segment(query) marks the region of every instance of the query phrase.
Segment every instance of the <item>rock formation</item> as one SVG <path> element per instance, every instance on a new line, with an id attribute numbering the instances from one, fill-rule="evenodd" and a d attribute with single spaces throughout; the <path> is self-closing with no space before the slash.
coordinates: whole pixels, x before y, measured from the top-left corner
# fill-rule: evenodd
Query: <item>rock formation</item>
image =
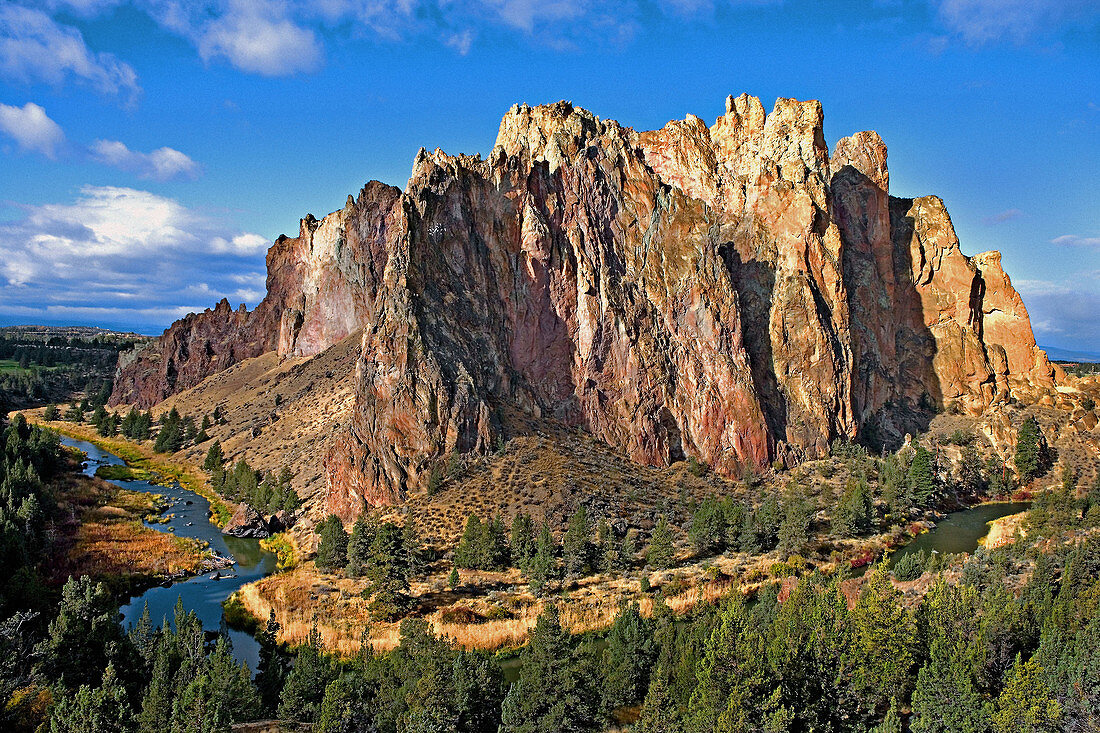
<path id="1" fill-rule="evenodd" d="M 113 401 L 147 405 L 259 351 L 275 349 L 282 355 L 311 355 L 363 327 L 353 421 L 326 448 L 331 508 L 350 518 L 364 504 L 389 504 L 425 487 L 433 470 L 447 454 L 488 450 L 507 436 L 510 414 L 578 426 L 642 463 L 660 466 L 692 455 L 722 473 L 820 454 L 836 439 L 895 440 L 945 403 L 976 413 L 1010 397 L 1015 386 L 1052 387 L 1057 376 L 1034 340 L 1023 304 L 993 252 L 966 258 L 940 199 L 890 197 L 886 147 L 874 131 L 839 140 L 831 155 L 823 139 L 821 104 L 780 98 L 767 114 L 758 99 L 728 98 L 725 113 L 711 127 L 692 115 L 656 131 L 638 132 L 565 103 L 508 110 L 489 159 L 419 151 L 405 192 L 374 182 L 321 222 L 307 216 L 297 238 L 279 238 L 268 254 L 268 297 L 250 314 L 223 306 L 176 322 L 156 344 L 121 363 Z"/>
<path id="2" fill-rule="evenodd" d="M 245 538 L 263 539 L 269 537 L 273 531 L 277 531 L 269 523 L 256 509 L 247 504 L 241 504 L 222 530 L 222 534 Z"/>

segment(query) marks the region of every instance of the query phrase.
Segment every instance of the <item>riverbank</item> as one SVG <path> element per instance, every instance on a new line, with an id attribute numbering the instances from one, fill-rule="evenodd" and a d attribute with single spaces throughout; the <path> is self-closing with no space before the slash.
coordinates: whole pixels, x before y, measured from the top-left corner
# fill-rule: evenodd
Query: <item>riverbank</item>
<path id="1" fill-rule="evenodd" d="M 205 498 L 211 504 L 212 520 L 218 527 L 224 527 L 236 509 L 214 491 L 204 471 L 200 468 L 166 454 L 155 453 L 151 440 L 140 443 L 120 437 L 102 437 L 93 426 L 65 421 L 48 421 L 43 418 L 44 409 L 22 411 L 29 422 L 46 427 L 71 438 L 88 442 L 119 457 L 130 467 L 154 474 L 158 477 L 155 483 L 162 484 L 177 482 L 184 488 Z"/>
<path id="2" fill-rule="evenodd" d="M 49 581 L 60 585 L 69 577 L 89 576 L 106 583 L 117 597 L 125 598 L 160 584 L 189 577 L 215 569 L 217 565 L 204 543 L 192 538 L 180 537 L 146 526 L 145 522 L 159 520 L 169 508 L 163 497 L 157 494 L 132 490 L 83 472 L 75 454 L 70 464 L 55 485 L 57 503 L 63 518 L 55 547 L 55 561 L 51 564 Z"/>
<path id="3" fill-rule="evenodd" d="M 522 646 L 547 603 L 557 605 L 564 627 L 574 633 L 599 632 L 610 626 L 623 603 L 637 601 L 644 617 L 650 614 L 658 594 L 676 614 L 687 614 L 695 607 L 735 591 L 750 597 L 769 584 L 780 584 L 785 597 L 803 575 L 816 571 L 829 575 L 854 575 L 841 586 L 852 605 L 864 581 L 863 572 L 883 557 L 893 559 L 911 551 L 940 552 L 943 556 L 973 552 L 996 518 L 1023 508 L 1019 503 L 987 502 L 876 535 L 843 540 L 814 541 L 815 550 L 803 555 L 729 553 L 697 559 L 667 570 L 632 569 L 621 575 L 595 575 L 566 583 L 559 591 L 543 597 L 533 595 L 517 569 L 498 572 L 460 570 L 458 587 L 449 588 L 450 563 L 438 562 L 410 586 L 416 609 L 412 615 L 426 621 L 437 635 L 446 636 L 467 649 L 500 650 Z M 315 626 L 327 650 L 347 656 L 360 650 L 362 629 L 369 627 L 374 651 L 386 651 L 398 644 L 400 623 L 372 621 L 364 593 L 370 583 L 366 579 L 319 571 L 312 561 L 244 586 L 234 598 L 235 612 L 260 624 L 273 612 L 280 627 L 279 640 L 292 646 L 303 642 Z M 925 590 L 921 584 L 890 579 L 912 601 Z"/>
<path id="4" fill-rule="evenodd" d="M 141 478 L 130 481 L 118 479 L 107 482 L 146 502 L 158 507 L 167 507 L 167 512 L 153 518 L 155 522 L 143 524 L 143 529 L 157 534 L 167 542 L 179 540 L 195 543 L 202 548 L 210 564 L 204 565 L 201 573 L 183 573 L 150 586 L 130 588 L 131 595 L 120 607 L 124 625 L 135 623 L 147 607 L 153 619 L 172 618 L 178 602 L 196 615 L 208 632 L 222 627 L 224 620 L 222 602 L 244 584 L 262 578 L 276 570 L 276 557 L 261 547 L 258 540 L 223 535 L 210 519 L 212 514 L 209 501 L 175 482 L 162 486 Z M 121 473 L 122 458 L 92 443 L 65 436 L 62 444 L 87 453 L 84 475 L 92 475 L 107 465 L 113 468 L 112 472 Z M 251 634 L 229 628 L 234 658 L 255 670 L 259 659 L 259 646 Z"/>

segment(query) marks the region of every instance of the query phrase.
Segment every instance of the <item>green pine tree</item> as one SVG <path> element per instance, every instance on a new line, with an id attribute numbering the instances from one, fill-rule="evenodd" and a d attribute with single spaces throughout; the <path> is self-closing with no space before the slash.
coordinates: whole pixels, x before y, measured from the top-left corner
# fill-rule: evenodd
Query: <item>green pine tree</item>
<path id="1" fill-rule="evenodd" d="M 500 730 L 504 733 L 541 733 L 545 731 L 582 731 L 596 729 L 598 704 L 595 687 L 587 677 L 580 653 L 573 650 L 570 635 L 561 627 L 556 606 L 550 604 L 539 618 L 528 643 L 521 653 L 518 679 L 510 688 L 502 705 Z"/>
<path id="2" fill-rule="evenodd" d="M 1045 457 L 1042 450 L 1042 434 L 1038 424 L 1034 417 L 1027 417 L 1017 432 L 1017 441 L 1014 459 L 1017 475 L 1022 485 L 1026 484 L 1039 475 L 1045 470 Z"/>
<path id="3" fill-rule="evenodd" d="M 589 529 L 586 509 L 582 504 L 574 513 L 570 520 L 567 530 L 563 538 L 562 549 L 564 570 L 566 578 L 576 578 L 584 576 L 590 572 L 591 544 L 589 540 Z"/>
<path id="4" fill-rule="evenodd" d="M 665 569 L 671 567 L 674 561 L 674 548 L 671 527 L 666 518 L 662 515 L 658 520 L 650 536 L 649 544 L 646 553 L 646 561 L 652 567 L 658 569 Z"/>
<path id="5" fill-rule="evenodd" d="M 333 570 L 346 567 L 347 563 L 348 536 L 339 517 L 335 515 L 330 515 L 321 522 L 317 530 L 320 540 L 316 560 L 317 567 L 323 570 Z"/>
<path id="6" fill-rule="evenodd" d="M 315 625 L 311 630 L 306 642 L 298 648 L 293 667 L 288 675 L 280 697 L 278 714 L 281 719 L 302 722 L 313 722 L 318 718 L 327 685 L 335 678 L 335 671 L 330 661 L 322 649 L 320 635 Z"/>

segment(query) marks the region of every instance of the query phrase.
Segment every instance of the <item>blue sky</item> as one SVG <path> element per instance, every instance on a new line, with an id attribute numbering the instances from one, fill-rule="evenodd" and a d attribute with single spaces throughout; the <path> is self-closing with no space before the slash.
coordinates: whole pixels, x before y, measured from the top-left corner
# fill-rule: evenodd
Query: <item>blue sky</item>
<path id="1" fill-rule="evenodd" d="M 889 146 L 892 193 L 903 196 L 938 194 L 946 201 L 967 254 L 997 248 L 1030 310 L 1040 344 L 1100 352 L 1100 7 L 1088 0 L 872 0 L 845 2 L 798 0 L 480 0 L 205 0 L 5 0 L 0 3 L 0 322 L 88 323 L 157 333 L 182 313 L 210 306 L 221 296 L 252 306 L 262 297 L 265 247 L 279 233 L 296 234 L 300 216 L 327 214 L 372 178 L 403 186 L 419 146 L 484 155 L 492 147 L 500 117 L 515 102 L 541 103 L 565 99 L 642 130 L 692 112 L 710 121 L 723 112 L 725 95 L 749 92 L 770 106 L 778 95 L 822 100 L 829 143 L 861 129 L 877 129 Z"/>

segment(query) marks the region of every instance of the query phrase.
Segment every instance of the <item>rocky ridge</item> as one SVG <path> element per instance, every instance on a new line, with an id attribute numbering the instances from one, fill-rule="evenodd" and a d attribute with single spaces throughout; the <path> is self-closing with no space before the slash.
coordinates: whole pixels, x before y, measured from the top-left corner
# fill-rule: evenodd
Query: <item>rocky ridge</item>
<path id="1" fill-rule="evenodd" d="M 330 506 L 349 519 L 364 505 L 392 504 L 424 489 L 446 455 L 488 451 L 517 431 L 512 414 L 579 427 L 640 463 L 663 466 L 692 455 L 725 476 L 773 461 L 789 463 L 822 454 L 836 437 L 888 443 L 923 425 L 936 408 L 950 405 L 975 415 L 1010 400 L 1015 390 L 1053 390 L 1061 376 L 1035 342 L 1024 306 L 994 252 L 965 257 L 942 201 L 934 197 L 903 199 L 890 196 L 886 146 L 875 132 L 859 132 L 827 150 L 820 103 L 780 99 L 769 114 L 753 96 L 741 95 L 711 127 L 692 114 L 655 131 L 637 132 L 567 103 L 509 109 L 488 159 L 420 150 L 404 192 L 374 181 L 321 222 L 307 215 L 296 238 L 279 237 L 268 254 L 268 296 L 251 314 L 226 304 L 176 323 L 154 344 L 120 364 L 113 402 L 149 405 L 255 354 L 273 350 L 283 357 L 315 355 L 362 327 L 351 421 L 328 440 L 325 461 Z"/>

